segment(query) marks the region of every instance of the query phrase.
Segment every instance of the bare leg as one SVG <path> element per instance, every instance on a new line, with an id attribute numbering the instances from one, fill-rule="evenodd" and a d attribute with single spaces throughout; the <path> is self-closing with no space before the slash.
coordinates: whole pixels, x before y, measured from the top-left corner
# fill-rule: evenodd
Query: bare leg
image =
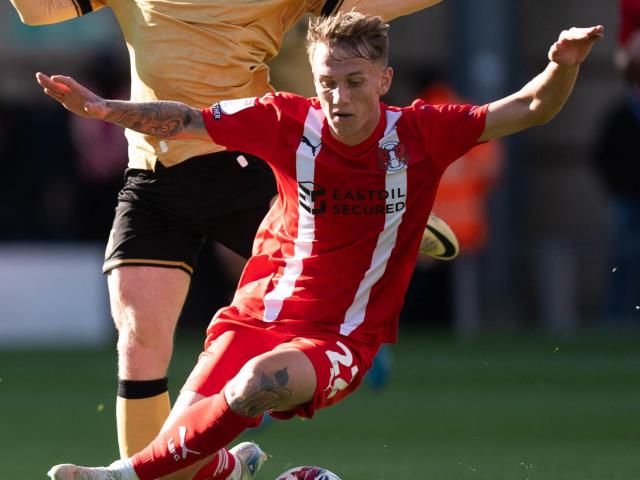
<path id="1" fill-rule="evenodd" d="M 176 403 L 176 408 L 155 440 L 143 450 L 126 461 L 119 461 L 106 468 L 87 468 L 68 464 L 54 467 L 49 473 L 53 480 L 73 480 L 79 478 L 90 480 L 127 480 L 136 474 L 140 478 L 151 479 L 164 478 L 171 474 L 171 480 L 188 480 L 197 468 L 203 464 L 251 424 L 253 418 L 268 410 L 287 411 L 312 400 L 317 381 L 314 368 L 307 356 L 297 349 L 274 349 L 249 361 L 227 385 L 222 393 L 207 398 L 192 392 L 184 392 Z M 259 450 L 262 455 L 249 477 L 245 476 L 246 470 L 233 478 L 252 478 L 266 458 Z"/>
<path id="2" fill-rule="evenodd" d="M 269 410 L 287 411 L 312 400 L 316 387 L 315 369 L 307 356 L 298 350 L 290 348 L 269 351 L 250 360 L 219 394 L 204 398 L 191 392 L 183 392 L 162 431 L 150 445 L 131 458 L 131 463 L 140 478 L 158 478 L 177 473 L 175 480 L 184 480 L 185 469 L 196 463 L 202 466 L 201 458 L 208 458 L 239 435 L 254 422 L 256 417 Z"/>
<path id="3" fill-rule="evenodd" d="M 142 386 L 164 380 L 173 349 L 173 338 L 177 321 L 188 291 L 190 277 L 182 270 L 153 267 L 127 266 L 115 269 L 109 274 L 108 281 L 112 313 L 118 333 L 118 374 L 121 384 L 132 386 L 134 381 L 145 381 Z M 118 435 L 121 457 L 126 458 L 141 450 L 157 435 L 169 412 L 170 405 L 166 388 L 160 392 L 138 392 L 134 395 L 119 395 L 117 407 Z"/>

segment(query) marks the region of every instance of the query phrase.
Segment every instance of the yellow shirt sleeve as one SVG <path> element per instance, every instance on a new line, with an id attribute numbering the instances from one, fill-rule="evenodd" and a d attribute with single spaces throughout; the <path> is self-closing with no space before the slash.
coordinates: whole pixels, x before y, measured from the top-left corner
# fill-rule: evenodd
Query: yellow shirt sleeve
<path id="1" fill-rule="evenodd" d="M 19 15 L 22 22 L 29 25 L 42 25 L 56 23 L 75 18 L 99 9 L 105 6 L 98 0 L 10 0 Z"/>

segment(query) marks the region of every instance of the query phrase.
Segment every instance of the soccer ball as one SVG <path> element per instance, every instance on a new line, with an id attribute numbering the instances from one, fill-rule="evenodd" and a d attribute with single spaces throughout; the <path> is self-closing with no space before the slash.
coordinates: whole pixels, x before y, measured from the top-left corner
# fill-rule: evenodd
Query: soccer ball
<path id="1" fill-rule="evenodd" d="M 286 471 L 278 476 L 276 480 L 341 480 L 336 474 L 321 467 L 311 466 L 299 466 Z"/>

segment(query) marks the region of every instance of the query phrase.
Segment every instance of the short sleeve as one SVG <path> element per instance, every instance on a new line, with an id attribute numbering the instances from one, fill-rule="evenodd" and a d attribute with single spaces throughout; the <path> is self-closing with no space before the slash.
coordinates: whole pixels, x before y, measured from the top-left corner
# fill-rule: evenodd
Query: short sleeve
<path id="1" fill-rule="evenodd" d="M 434 162 L 443 169 L 462 156 L 472 148 L 478 144 L 478 139 L 484 131 L 488 105 L 480 106 L 447 104 L 439 105 L 431 105 L 421 102 L 416 102 L 412 105 L 416 111 L 418 125 L 429 152 Z"/>
<path id="2" fill-rule="evenodd" d="M 273 150 L 278 132 L 279 118 L 279 113 L 273 93 L 260 98 L 250 98 L 222 101 L 202 110 L 203 118 L 207 131 L 216 144 L 225 146 L 229 150 L 241 151 L 268 160 Z"/>

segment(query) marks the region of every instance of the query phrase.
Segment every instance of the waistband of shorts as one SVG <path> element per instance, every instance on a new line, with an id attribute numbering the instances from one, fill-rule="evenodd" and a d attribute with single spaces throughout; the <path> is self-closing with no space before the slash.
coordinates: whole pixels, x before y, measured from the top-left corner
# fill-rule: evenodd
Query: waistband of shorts
<path id="1" fill-rule="evenodd" d="M 141 175 L 153 178 L 159 177 L 163 175 L 167 172 L 178 172 L 187 170 L 191 168 L 196 168 L 199 164 L 212 161 L 228 160 L 236 162 L 238 157 L 242 155 L 247 158 L 259 160 L 257 157 L 240 151 L 226 151 L 214 152 L 202 155 L 194 156 L 174 165 L 168 167 L 157 161 L 155 164 L 155 169 L 125 168 L 125 176 L 130 175 Z"/>

